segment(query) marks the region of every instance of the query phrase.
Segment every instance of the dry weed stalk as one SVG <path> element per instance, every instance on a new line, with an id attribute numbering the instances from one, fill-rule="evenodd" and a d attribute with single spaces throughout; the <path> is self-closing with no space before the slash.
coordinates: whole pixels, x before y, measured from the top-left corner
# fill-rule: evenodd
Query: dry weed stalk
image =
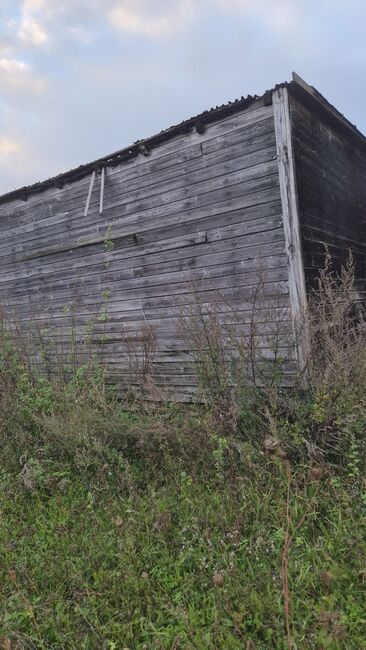
<path id="1" fill-rule="evenodd" d="M 288 436 L 288 443 L 295 454 L 305 454 L 311 458 L 328 456 L 337 462 L 346 456 L 350 441 L 356 435 L 360 441 L 365 404 L 366 366 L 366 325 L 361 301 L 355 289 L 353 261 L 351 257 L 339 273 L 334 272 L 331 258 L 327 253 L 324 268 L 319 272 L 318 285 L 309 294 L 308 309 L 294 329 L 287 294 L 281 294 L 267 282 L 265 271 L 258 274 L 257 283 L 250 289 L 246 288 L 233 299 L 228 300 L 222 295 L 206 292 L 203 285 L 193 281 L 190 297 L 184 296 L 178 306 L 179 328 L 187 350 L 196 362 L 199 398 L 206 403 L 222 431 L 240 431 L 253 437 L 271 434 Z M 307 357 L 303 368 L 297 364 L 297 348 L 303 336 L 307 337 Z"/>
<path id="2" fill-rule="evenodd" d="M 137 332 L 131 334 L 127 333 L 123 333 L 123 341 L 128 359 L 128 364 L 130 375 L 136 382 L 136 388 L 129 387 L 128 392 L 130 397 L 136 397 L 136 389 L 139 393 L 139 397 L 144 397 L 150 400 L 159 401 L 163 401 L 163 396 L 155 381 L 154 364 L 157 351 L 155 335 L 144 315 L 144 321 Z"/>
<path id="3" fill-rule="evenodd" d="M 69 381 L 75 381 L 79 390 L 87 378 L 92 379 L 96 371 L 97 346 L 92 337 L 92 329 L 89 322 L 82 333 L 82 327 L 77 325 L 75 314 L 69 309 L 65 309 L 61 318 L 50 319 L 46 322 L 36 317 L 30 320 L 23 320 L 15 313 L 8 310 L 2 309 L 0 317 L 0 376 L 2 408 L 5 408 L 5 400 L 11 400 L 12 393 L 9 389 L 9 382 L 12 381 L 16 390 L 25 382 L 34 387 L 45 381 L 56 391 L 61 394 Z M 105 371 L 99 354 L 98 364 L 99 376 Z M 8 416 L 12 410 L 7 408 Z M 101 383 L 100 392 L 103 392 Z M 98 321 L 97 315 L 94 322 Z"/>
<path id="4" fill-rule="evenodd" d="M 187 350 L 193 355 L 196 365 L 201 398 L 210 405 L 218 419 L 235 429 L 242 398 L 254 402 L 260 398 L 267 402 L 275 403 L 279 398 L 280 390 L 287 368 L 291 365 L 294 352 L 294 339 L 289 324 L 289 309 L 287 296 L 280 293 L 266 282 L 266 272 L 260 272 L 253 287 L 243 290 L 234 303 L 218 293 L 213 301 L 209 300 L 203 287 L 193 280 L 190 301 L 178 303 L 179 329 L 187 345 Z"/>
<path id="5" fill-rule="evenodd" d="M 317 387 L 338 383 L 344 387 L 349 383 L 357 379 L 356 373 L 365 372 L 365 368 L 355 362 L 360 353 L 364 359 L 366 326 L 362 309 L 355 287 L 355 272 L 354 261 L 351 254 L 345 266 L 337 274 L 333 269 L 331 256 L 326 252 L 324 268 L 319 272 L 318 285 L 310 294 L 309 303 L 309 314 L 311 338 L 310 382 L 313 387 Z"/>

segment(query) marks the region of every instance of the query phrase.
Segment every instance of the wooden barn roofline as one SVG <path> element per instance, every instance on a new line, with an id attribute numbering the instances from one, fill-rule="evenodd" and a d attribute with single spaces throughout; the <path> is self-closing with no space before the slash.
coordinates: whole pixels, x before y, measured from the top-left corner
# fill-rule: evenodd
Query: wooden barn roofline
<path id="1" fill-rule="evenodd" d="M 276 86 L 260 95 L 249 95 L 215 108 L 207 110 L 178 124 L 166 129 L 155 135 L 138 141 L 131 145 L 106 156 L 67 171 L 45 180 L 10 191 L 0 196 L 0 204 L 18 199 L 27 200 L 28 196 L 45 190 L 52 187 L 61 187 L 65 184 L 82 178 L 91 172 L 96 171 L 105 166 L 114 166 L 132 159 L 140 154 L 148 155 L 150 150 L 180 134 L 187 133 L 193 129 L 203 133 L 206 125 L 249 108 L 253 103 L 262 101 L 264 105 L 270 105 L 272 101 L 272 93 L 279 89 L 285 88 L 302 103 L 309 106 L 312 111 L 318 114 L 357 145 L 366 148 L 366 137 L 314 88 L 301 79 L 297 74 L 293 73 L 291 82 L 284 82 Z"/>

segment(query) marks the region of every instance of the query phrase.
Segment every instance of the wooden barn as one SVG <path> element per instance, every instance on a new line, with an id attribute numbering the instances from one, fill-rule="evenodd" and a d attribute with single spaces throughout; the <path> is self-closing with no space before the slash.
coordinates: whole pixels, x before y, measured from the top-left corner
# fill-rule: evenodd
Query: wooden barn
<path id="1" fill-rule="evenodd" d="M 192 278 L 207 305 L 221 299 L 234 304 L 243 314 L 259 273 L 265 268 L 265 286 L 268 299 L 278 296 L 288 309 L 281 310 L 284 331 L 288 332 L 306 305 L 308 293 L 323 262 L 326 244 L 337 266 L 343 263 L 351 249 L 355 259 L 357 289 L 364 292 L 366 276 L 366 138 L 313 88 L 294 74 L 291 82 L 280 84 L 260 97 L 249 96 L 205 112 L 120 151 L 47 180 L 0 196 L 1 260 L 0 300 L 4 314 L 15 317 L 19 326 L 38 323 L 40 328 L 56 328 L 64 337 L 83 336 L 97 313 L 97 328 L 93 332 L 108 363 L 111 380 L 122 385 L 138 382 L 131 370 L 131 350 L 143 328 L 153 334 L 155 350 L 151 363 L 156 384 L 178 399 L 188 399 L 196 393 L 195 368 L 186 343 L 177 329 L 177 302 L 187 302 L 192 293 Z M 303 363 L 305 351 L 299 345 L 287 371 Z"/>

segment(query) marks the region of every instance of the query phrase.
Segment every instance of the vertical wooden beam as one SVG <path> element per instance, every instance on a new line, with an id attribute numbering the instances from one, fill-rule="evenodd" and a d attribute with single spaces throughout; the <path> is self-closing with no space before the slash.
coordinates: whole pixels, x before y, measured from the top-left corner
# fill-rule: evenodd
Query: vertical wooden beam
<path id="1" fill-rule="evenodd" d="M 288 259 L 288 275 L 289 289 L 295 337 L 297 337 L 299 325 L 301 329 L 300 337 L 297 341 L 297 354 L 300 372 L 305 372 L 309 351 L 309 338 L 306 320 L 307 316 L 307 298 L 302 250 L 295 170 L 288 92 L 287 88 L 280 88 L 273 92 L 273 104 L 279 177 L 285 240 Z"/>
<path id="2" fill-rule="evenodd" d="M 105 168 L 103 165 L 101 172 L 101 179 L 100 196 L 100 200 L 99 213 L 100 215 L 103 211 L 104 192 L 105 178 Z"/>
<path id="3" fill-rule="evenodd" d="M 86 204 L 84 212 L 84 216 L 87 216 L 90 202 L 91 196 L 95 178 L 96 173 L 93 170 L 91 177 L 88 193 Z"/>

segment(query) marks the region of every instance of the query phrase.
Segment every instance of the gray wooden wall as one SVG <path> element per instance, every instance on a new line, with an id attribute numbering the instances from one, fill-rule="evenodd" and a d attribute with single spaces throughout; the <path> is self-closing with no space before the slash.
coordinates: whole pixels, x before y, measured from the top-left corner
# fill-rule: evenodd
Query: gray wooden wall
<path id="1" fill-rule="evenodd" d="M 366 299 L 366 147 L 364 143 L 347 134 L 347 130 L 338 128 L 317 112 L 307 107 L 291 96 L 291 114 L 298 196 L 301 235 L 306 282 L 308 291 L 315 286 L 319 270 L 324 267 L 326 245 L 331 255 L 334 268 L 339 271 L 346 262 L 350 250 L 353 254 L 355 262 L 356 285 L 360 293 Z"/>
<path id="2" fill-rule="evenodd" d="M 284 332 L 291 331 L 290 312 L 282 309 L 288 305 L 287 270 L 272 106 L 266 106 L 259 100 L 246 110 L 208 125 L 204 134 L 178 135 L 152 150 L 147 158 L 141 154 L 133 160 L 105 169 L 104 213 L 99 214 L 100 174 L 95 179 L 88 215 L 83 217 L 91 175 L 57 189 L 51 188 L 30 195 L 27 201 L 17 199 L 0 205 L 1 238 L 0 247 L 0 301 L 8 314 L 15 313 L 19 323 L 39 322 L 40 326 L 56 327 L 59 337 L 70 337 L 75 327 L 80 338 L 99 311 L 94 339 L 104 337 L 103 358 L 108 362 L 111 380 L 121 385 L 139 383 L 135 368 L 131 369 L 131 344 L 137 356 L 141 327 L 153 332 L 157 348 L 153 362 L 155 381 L 165 394 L 188 400 L 195 392 L 196 381 L 193 362 L 186 343 L 177 331 L 177 303 L 188 304 L 192 297 L 192 278 L 196 281 L 204 302 L 229 301 L 248 323 L 252 290 L 257 283 L 259 269 L 265 269 L 266 292 L 270 306 L 280 294 Z M 263 337 L 263 347 L 270 347 Z"/>

